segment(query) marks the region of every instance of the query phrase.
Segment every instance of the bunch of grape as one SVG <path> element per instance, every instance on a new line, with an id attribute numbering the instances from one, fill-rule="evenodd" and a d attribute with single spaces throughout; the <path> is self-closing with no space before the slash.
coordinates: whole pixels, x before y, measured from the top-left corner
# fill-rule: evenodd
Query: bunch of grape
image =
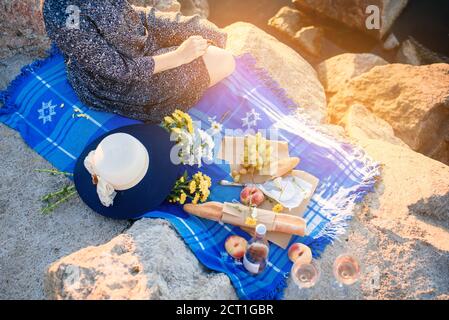
<path id="1" fill-rule="evenodd" d="M 257 172 L 270 167 L 272 148 L 269 141 L 264 138 L 260 132 L 255 135 L 249 135 L 245 136 L 244 141 L 244 150 L 242 162 L 242 168 L 238 171 L 233 172 L 234 181 L 237 182 L 239 181 L 241 175 L 249 174 L 253 174 Z"/>

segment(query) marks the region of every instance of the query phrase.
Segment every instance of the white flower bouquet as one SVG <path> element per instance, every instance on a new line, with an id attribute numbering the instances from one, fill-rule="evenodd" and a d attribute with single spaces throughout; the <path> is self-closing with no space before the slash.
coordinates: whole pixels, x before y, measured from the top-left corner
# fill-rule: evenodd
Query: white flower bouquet
<path id="1" fill-rule="evenodd" d="M 192 166 L 197 165 L 201 167 L 203 162 L 212 162 L 215 144 L 211 134 L 201 129 L 197 124 L 193 122 L 190 116 L 186 113 L 177 109 L 171 116 L 165 117 L 162 126 L 168 130 L 171 134 L 171 139 L 176 142 L 177 154 L 179 162 L 183 164 Z"/>

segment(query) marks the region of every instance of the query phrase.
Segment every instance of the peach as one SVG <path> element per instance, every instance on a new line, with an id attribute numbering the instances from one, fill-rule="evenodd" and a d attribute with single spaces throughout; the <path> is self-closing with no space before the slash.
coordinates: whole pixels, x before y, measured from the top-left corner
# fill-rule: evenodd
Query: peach
<path id="1" fill-rule="evenodd" d="M 234 258 L 239 259 L 243 258 L 244 255 L 246 251 L 247 245 L 247 240 L 239 236 L 234 235 L 229 237 L 228 237 L 225 243 L 225 248 L 228 254 Z"/>
<path id="2" fill-rule="evenodd" d="M 262 191 L 261 191 L 257 188 L 253 186 L 246 186 L 242 191 L 240 195 L 240 199 L 242 204 L 248 205 L 257 206 L 256 207 L 262 204 L 265 200 L 265 196 Z"/>
<path id="3" fill-rule="evenodd" d="M 308 264 L 312 262 L 312 254 L 311 250 L 308 246 L 301 243 L 295 243 L 290 246 L 290 247 L 288 251 L 288 255 L 290 260 L 294 263 L 299 260 L 304 264 Z"/>

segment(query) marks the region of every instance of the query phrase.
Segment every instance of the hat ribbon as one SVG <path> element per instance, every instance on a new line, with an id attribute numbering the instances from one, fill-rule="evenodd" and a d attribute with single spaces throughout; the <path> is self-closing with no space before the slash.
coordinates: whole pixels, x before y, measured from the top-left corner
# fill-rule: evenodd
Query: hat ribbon
<path id="1" fill-rule="evenodd" d="M 97 193 L 101 202 L 104 206 L 108 207 L 113 205 L 113 201 L 117 193 L 112 185 L 105 180 L 100 177 L 95 171 L 94 159 L 95 151 L 91 151 L 85 159 L 84 161 L 84 165 L 88 172 L 92 175 L 94 183 L 96 182 L 97 189 Z"/>

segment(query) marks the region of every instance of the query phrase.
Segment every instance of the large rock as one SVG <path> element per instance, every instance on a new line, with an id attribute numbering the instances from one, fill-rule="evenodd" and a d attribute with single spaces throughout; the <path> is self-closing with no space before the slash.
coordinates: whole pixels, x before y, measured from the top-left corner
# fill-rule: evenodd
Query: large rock
<path id="1" fill-rule="evenodd" d="M 330 97 L 346 86 L 350 80 L 370 70 L 376 66 L 386 65 L 388 62 L 376 55 L 368 53 L 357 54 L 353 53 L 345 53 L 331 58 L 324 61 L 317 66 L 317 70 L 319 78 L 325 89 L 327 96 Z"/>
<path id="2" fill-rule="evenodd" d="M 61 259 L 50 266 L 46 275 L 45 286 L 47 297 L 53 299 L 175 299 L 184 300 L 217 299 L 228 300 L 237 298 L 229 279 L 226 275 L 208 271 L 202 266 L 173 229 L 169 223 L 163 220 L 144 219 L 135 223 L 126 233 L 115 238 L 108 243 L 97 247 L 88 247 Z"/>
<path id="3" fill-rule="evenodd" d="M 293 0 L 298 8 L 312 11 L 326 17 L 337 21 L 348 26 L 370 34 L 377 38 L 381 38 L 386 34 L 402 11 L 407 4 L 409 0 Z M 367 7 L 371 5 L 378 6 L 381 20 L 380 29 L 368 30 L 366 23 L 367 18 L 370 16 L 371 12 L 367 12 Z"/>
<path id="4" fill-rule="evenodd" d="M 291 37 L 294 37 L 297 32 L 304 27 L 310 26 L 312 23 L 308 17 L 300 11 L 287 6 L 280 9 L 275 16 L 273 16 L 268 22 L 268 26 L 272 27 L 281 33 Z"/>
<path id="5" fill-rule="evenodd" d="M 366 213 L 370 218 L 372 224 L 381 229 L 391 231 L 406 239 L 417 239 L 425 242 L 442 251 L 449 252 L 449 167 L 414 151 L 379 140 L 366 139 L 359 142 L 370 156 L 382 165 L 382 176 L 380 184 L 374 194 L 370 194 L 366 203 Z"/>
<path id="6" fill-rule="evenodd" d="M 357 141 L 368 139 L 373 139 L 380 140 L 404 147 L 408 148 L 408 146 L 400 139 L 395 136 L 393 128 L 384 120 L 371 113 L 367 108 L 362 105 L 352 105 L 349 109 L 345 116 L 342 120 L 340 124 L 343 125 L 348 136 Z"/>
<path id="7" fill-rule="evenodd" d="M 298 45 L 308 52 L 310 54 L 316 57 L 320 56 L 323 43 L 323 38 L 324 32 L 321 28 L 313 26 L 309 26 L 301 29 L 294 35 L 294 40 L 298 42 Z"/>
<path id="8" fill-rule="evenodd" d="M 0 47 L 0 59 L 18 54 L 37 55 L 43 55 L 50 44 L 46 34 L 41 11 L 43 0 L 2 0 L 0 14 L 0 32 L 2 45 Z"/>
<path id="9" fill-rule="evenodd" d="M 332 122 L 337 123 L 342 119 L 347 109 L 354 104 L 362 104 L 379 117 L 387 121 L 395 129 L 395 134 L 413 149 L 445 163 L 449 163 L 449 64 L 435 64 L 427 66 L 416 66 L 397 64 L 393 64 L 374 68 L 350 81 L 347 85 L 331 98 L 329 102 L 329 115 Z"/>
<path id="10" fill-rule="evenodd" d="M 410 38 L 404 41 L 403 41 L 397 53 L 396 58 L 397 62 L 406 64 L 417 65 L 422 65 L 438 63 L 449 63 L 449 57 L 443 55 L 435 52 L 427 48 L 412 37 L 408 37 Z"/>
<path id="11" fill-rule="evenodd" d="M 258 60 L 258 65 L 266 69 L 270 74 L 296 103 L 300 106 L 317 121 L 323 121 L 326 116 L 326 99 L 323 87 L 319 81 L 316 72 L 309 63 L 304 60 L 298 53 L 275 38 L 258 28 L 248 23 L 238 22 L 227 27 L 223 30 L 228 33 L 228 44 L 227 48 L 236 55 L 240 55 L 249 52 Z"/>
<path id="12" fill-rule="evenodd" d="M 132 238 L 126 235 L 120 235 L 104 245 L 96 247 L 88 247 L 63 258 L 49 267 L 45 280 L 45 289 L 48 299 L 67 300 L 130 299 L 148 299 L 158 290 L 152 291 L 147 286 L 147 279 L 143 272 L 143 267 L 139 260 L 134 254 L 136 249 Z"/>

